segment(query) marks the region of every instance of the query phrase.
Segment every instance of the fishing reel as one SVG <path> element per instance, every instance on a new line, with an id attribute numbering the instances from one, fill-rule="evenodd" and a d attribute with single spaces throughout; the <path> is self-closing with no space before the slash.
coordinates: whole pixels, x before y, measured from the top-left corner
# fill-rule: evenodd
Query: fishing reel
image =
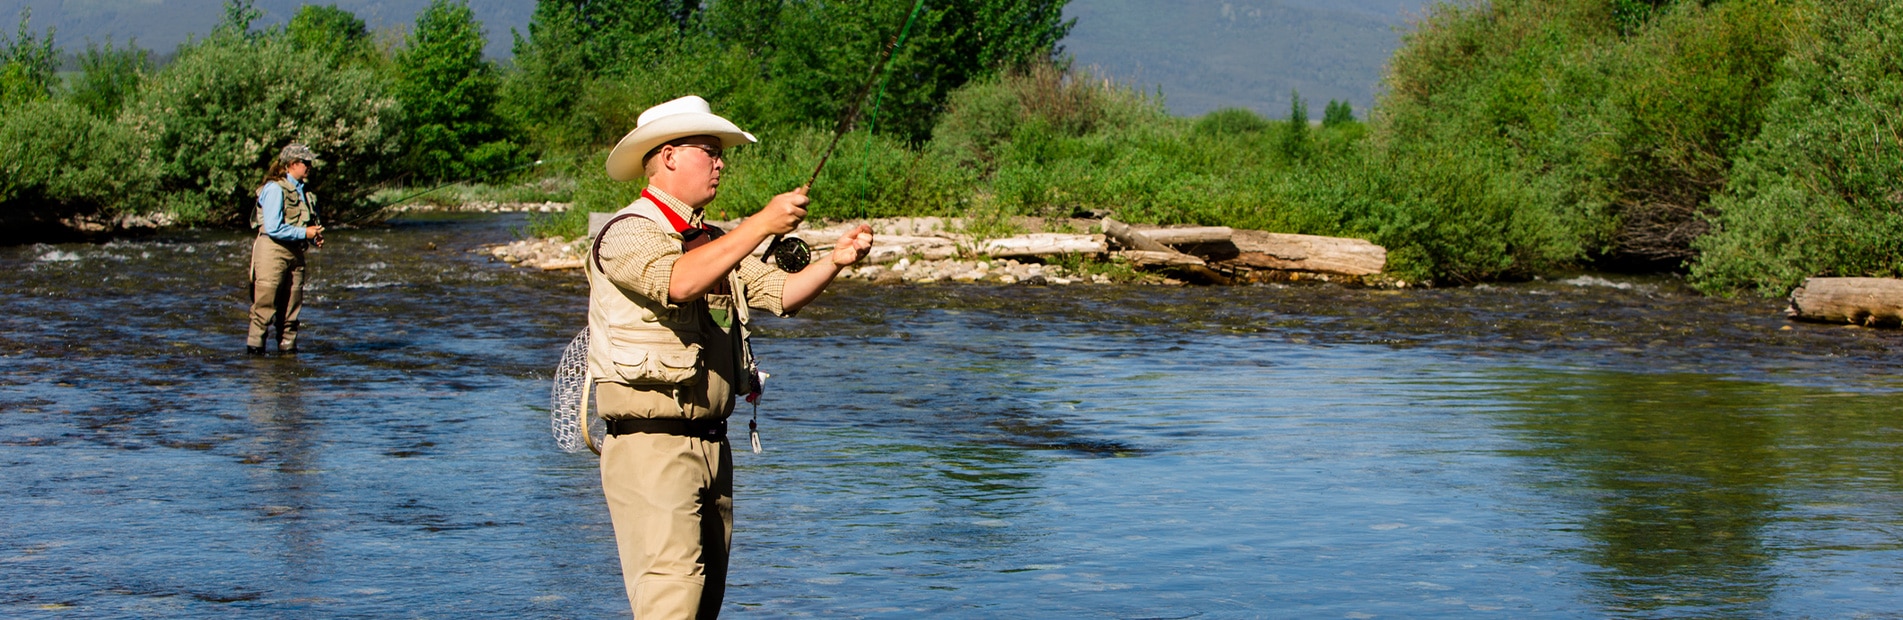
<path id="1" fill-rule="evenodd" d="M 809 244 L 799 237 L 781 235 L 774 238 L 768 245 L 764 252 L 766 256 L 772 257 L 777 267 L 786 272 L 795 273 L 803 270 L 811 263 L 811 248 Z"/>

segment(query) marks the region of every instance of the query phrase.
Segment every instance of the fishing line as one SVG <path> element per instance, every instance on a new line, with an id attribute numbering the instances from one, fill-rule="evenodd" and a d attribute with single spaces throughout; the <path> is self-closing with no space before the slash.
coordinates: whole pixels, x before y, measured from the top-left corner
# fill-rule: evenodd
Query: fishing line
<path id="1" fill-rule="evenodd" d="M 844 135 L 849 131 L 874 83 L 878 83 L 881 99 L 889 76 L 881 79 L 888 62 L 908 36 L 912 25 L 923 6 L 925 0 L 917 0 L 900 33 L 891 44 L 881 48 L 880 54 L 871 67 L 871 71 L 863 85 L 853 98 L 836 125 L 830 142 L 804 187 L 810 192 Z M 775 235 L 763 253 L 772 258 L 776 266 L 789 273 L 801 271 L 810 264 L 812 247 L 801 238 L 787 235 Z M 868 128 L 870 134 L 871 123 L 876 123 L 877 101 L 875 101 Z M 871 143 L 869 139 L 867 150 L 869 163 Z M 862 186 L 865 180 L 862 167 Z"/>
<path id="2" fill-rule="evenodd" d="M 410 194 L 342 224 L 344 226 L 349 226 L 378 215 L 388 210 L 415 198 L 434 192 L 455 184 L 464 183 L 481 178 L 486 178 L 498 176 L 531 167 L 543 165 L 544 161 L 539 159 L 529 163 L 502 170 L 450 181 L 425 190 Z"/>
<path id="3" fill-rule="evenodd" d="M 587 357 L 590 328 L 584 327 L 566 346 L 554 373 L 550 400 L 551 431 L 558 447 L 566 452 L 579 452 L 585 449 L 600 454 L 600 438 L 605 437 L 605 423 L 589 402 L 593 383 L 588 371 Z M 851 125 L 875 82 L 879 85 L 879 98 L 883 97 L 886 81 L 880 79 L 888 60 L 904 42 L 924 4 L 924 0 L 917 0 L 899 34 L 890 45 L 884 46 L 867 79 L 835 127 L 833 137 L 805 185 L 809 191 Z M 777 234 L 764 251 L 783 271 L 796 272 L 804 269 L 810 262 L 812 247 L 799 237 Z M 746 401 L 753 405 L 753 418 L 749 423 L 749 439 L 752 452 L 762 452 L 758 434 L 758 408 L 759 392 L 750 393 Z M 755 368 L 753 380 L 762 388 L 767 375 Z M 879 100 L 875 100 L 868 128 L 875 122 Z M 385 207 L 393 206 L 422 193 L 405 198 Z"/>

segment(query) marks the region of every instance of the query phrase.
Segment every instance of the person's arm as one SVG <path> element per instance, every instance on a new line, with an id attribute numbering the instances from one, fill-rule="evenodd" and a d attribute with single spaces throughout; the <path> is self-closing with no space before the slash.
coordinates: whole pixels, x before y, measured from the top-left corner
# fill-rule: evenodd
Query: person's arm
<path id="1" fill-rule="evenodd" d="M 262 210 L 261 231 L 269 237 L 282 241 L 298 241 L 306 238 L 306 229 L 287 225 L 283 217 L 283 190 L 276 182 L 264 184 L 258 195 L 258 203 Z"/>
<path id="2" fill-rule="evenodd" d="M 799 272 L 790 275 L 780 296 L 784 314 L 793 314 L 818 297 L 843 268 L 853 265 L 865 257 L 872 245 L 873 235 L 870 225 L 862 224 L 839 238 L 827 260 L 818 261 Z"/>
<path id="3" fill-rule="evenodd" d="M 794 191 L 776 196 L 759 212 L 742 221 L 733 231 L 684 254 L 674 263 L 669 288 L 669 302 L 682 303 L 700 298 L 716 287 L 745 258 L 770 237 L 792 232 L 805 217 L 807 200 L 804 187 Z"/>
<path id="4" fill-rule="evenodd" d="M 609 282 L 630 294 L 652 300 L 671 308 L 679 306 L 668 299 L 668 290 L 674 267 L 681 256 L 679 241 L 666 233 L 664 226 L 642 217 L 622 217 L 598 233 L 599 239 L 585 260 L 599 261 L 603 275 Z"/>

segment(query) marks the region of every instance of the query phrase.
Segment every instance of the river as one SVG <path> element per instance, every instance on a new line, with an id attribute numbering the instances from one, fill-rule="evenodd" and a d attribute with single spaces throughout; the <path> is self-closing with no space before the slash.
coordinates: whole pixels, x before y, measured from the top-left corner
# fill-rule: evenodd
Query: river
<path id="1" fill-rule="evenodd" d="M 1370 290 L 1325 286 L 1211 288 L 840 284 L 797 319 L 764 319 L 757 347 L 772 378 L 760 415 L 765 453 L 737 452 L 737 531 L 727 613 L 735 617 L 1345 618 L 1896 617 L 1903 605 L 1903 333 L 1785 322 L 1779 302 L 1697 297 L 1675 279 L 1585 275 L 1548 281 L 1430 290 Z M 512 239 L 521 217 L 440 215 L 336 234 L 315 260 L 300 356 L 243 357 L 245 236 L 190 231 L 102 244 L 0 247 L 0 617 L 388 617 L 595 618 L 628 614 L 592 455 L 559 453 L 548 435 L 549 370 L 584 319 L 586 284 L 574 274 L 511 269 L 469 249 Z"/>

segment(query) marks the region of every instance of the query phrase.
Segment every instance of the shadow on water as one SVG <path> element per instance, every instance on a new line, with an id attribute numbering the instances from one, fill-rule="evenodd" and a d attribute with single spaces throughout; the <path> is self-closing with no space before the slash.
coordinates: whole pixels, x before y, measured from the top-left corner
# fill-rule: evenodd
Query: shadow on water
<path id="1" fill-rule="evenodd" d="M 1854 570 L 1811 565 L 1887 537 L 1891 553 L 1903 549 L 1894 534 L 1903 530 L 1903 520 L 1893 511 L 1903 492 L 1903 427 L 1897 426 L 1895 396 L 1769 384 L 1708 375 L 1613 372 L 1524 372 L 1505 375 L 1505 383 L 1523 388 L 1503 395 L 1513 402 L 1506 426 L 1528 446 L 1511 452 L 1538 464 L 1541 478 L 1532 485 L 1577 511 L 1577 532 L 1591 543 L 1574 553 L 1600 570 L 1590 572 L 1595 607 L 1619 615 L 1765 616 L 1794 607 L 1786 598 L 1796 584 L 1830 580 L 1855 577 Z M 1816 532 L 1833 532 L 1841 542 L 1815 540 Z"/>

